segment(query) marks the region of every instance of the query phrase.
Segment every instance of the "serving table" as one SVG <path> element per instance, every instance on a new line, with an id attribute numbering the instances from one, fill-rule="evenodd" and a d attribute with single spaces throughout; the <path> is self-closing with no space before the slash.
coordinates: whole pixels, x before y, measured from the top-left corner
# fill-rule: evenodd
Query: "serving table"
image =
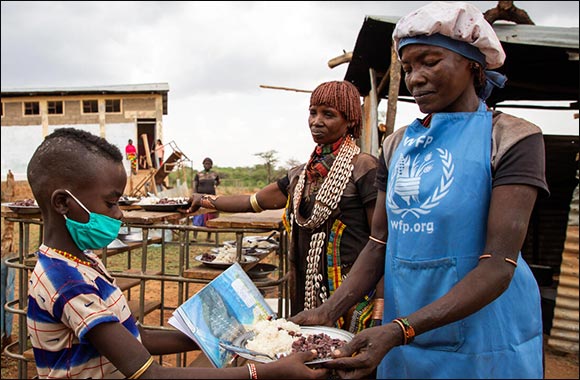
<path id="1" fill-rule="evenodd" d="M 287 317 L 289 308 L 284 306 L 289 304 L 289 294 L 287 282 L 287 271 L 288 265 L 287 261 L 288 245 L 287 234 L 282 222 L 282 217 L 283 209 L 277 210 L 267 210 L 260 213 L 244 213 L 222 214 L 218 217 L 207 221 L 206 226 L 221 231 L 228 231 L 235 232 L 236 236 L 237 261 L 241 261 L 243 236 L 249 233 L 265 233 L 275 231 L 279 233 L 279 243 L 276 253 L 278 256 L 278 266 L 276 278 L 270 281 L 255 281 L 257 288 L 265 288 L 274 286 L 278 288 L 278 308 L 277 313 L 279 317 Z M 201 280 L 210 281 L 223 272 L 223 269 L 218 269 L 206 266 L 202 263 L 195 263 L 190 266 L 183 272 L 183 276 L 187 278 Z M 261 259 L 270 255 L 263 255 Z M 246 271 L 252 266 L 248 266 Z"/>

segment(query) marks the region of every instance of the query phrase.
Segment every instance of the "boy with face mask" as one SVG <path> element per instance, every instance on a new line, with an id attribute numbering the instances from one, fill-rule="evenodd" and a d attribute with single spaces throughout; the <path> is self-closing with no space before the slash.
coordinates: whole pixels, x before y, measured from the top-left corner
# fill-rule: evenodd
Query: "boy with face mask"
<path id="1" fill-rule="evenodd" d="M 123 165 L 123 157 L 119 149 L 101 138 L 84 131 L 71 128 L 61 128 L 48 135 L 32 156 L 28 166 L 28 180 L 43 217 L 43 242 L 37 252 L 37 263 L 30 277 L 27 317 L 27 326 L 34 353 L 38 376 L 44 378 L 248 378 L 249 374 L 263 378 L 306 378 L 325 377 L 326 370 L 309 368 L 303 363 L 316 357 L 316 352 L 300 353 L 269 364 L 249 364 L 249 368 L 170 368 L 159 365 L 152 355 L 168 354 L 199 349 L 195 343 L 181 332 L 141 329 L 132 315 L 125 297 L 98 257 L 92 250 L 103 248 L 117 237 L 123 215 L 117 203 L 124 190 L 127 178 Z"/>

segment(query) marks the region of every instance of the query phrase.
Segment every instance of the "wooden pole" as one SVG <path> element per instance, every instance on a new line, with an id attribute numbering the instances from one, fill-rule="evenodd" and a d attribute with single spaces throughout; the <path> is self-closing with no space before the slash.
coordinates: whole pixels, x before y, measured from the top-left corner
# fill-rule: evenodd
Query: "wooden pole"
<path id="1" fill-rule="evenodd" d="M 13 242 L 14 226 L 14 222 L 4 220 L 2 233 L 1 244 L 1 248 L 0 257 L 4 258 L 9 256 L 13 251 Z M 4 200 L 9 202 L 14 201 L 15 193 L 15 182 L 13 173 L 9 170 L 8 170 L 6 182 L 6 187 L 3 196 L 4 196 Z M 2 308 L 5 305 L 1 305 Z"/>
<path id="2" fill-rule="evenodd" d="M 341 55 L 331 59 L 328 61 L 328 65 L 331 69 L 344 63 L 347 63 L 351 61 L 353 56 L 353 52 L 343 52 L 345 53 Z"/>
<path id="3" fill-rule="evenodd" d="M 395 119 L 397 108 L 397 103 L 400 84 L 401 76 L 401 65 L 398 59 L 398 57 L 393 45 L 391 49 L 391 63 L 389 73 L 390 78 L 386 118 L 386 129 L 385 136 L 390 135 L 394 130 Z"/>
<path id="4" fill-rule="evenodd" d="M 150 172 L 148 176 L 149 177 L 150 177 L 151 182 L 151 186 L 154 194 L 157 195 L 157 188 L 154 177 L 156 170 L 153 165 L 151 158 L 151 152 L 149 146 L 147 134 L 142 134 L 141 137 L 142 138 L 144 147 L 146 160 L 149 168 L 150 168 Z"/>
<path id="5" fill-rule="evenodd" d="M 313 91 L 309 90 L 306 90 L 296 89 L 284 87 L 272 86 L 264 85 L 260 85 L 261 88 L 272 89 L 283 90 L 287 91 L 291 91 L 307 93 L 311 93 Z"/>

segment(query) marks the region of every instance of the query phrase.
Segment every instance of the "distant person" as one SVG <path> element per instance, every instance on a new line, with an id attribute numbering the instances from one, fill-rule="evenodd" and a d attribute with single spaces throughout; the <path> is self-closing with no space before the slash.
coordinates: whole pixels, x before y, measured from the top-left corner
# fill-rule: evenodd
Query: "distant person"
<path id="1" fill-rule="evenodd" d="M 193 191 L 195 193 L 216 195 L 216 189 L 220 183 L 220 179 L 218 173 L 212 170 L 213 166 L 213 162 L 211 158 L 205 157 L 202 163 L 204 168 L 203 171 L 196 173 L 194 178 Z M 194 226 L 205 226 L 208 220 L 214 219 L 220 215 L 216 211 L 204 214 L 194 216 L 192 221 Z M 212 242 L 211 236 L 211 232 L 207 232 L 206 242 Z M 194 240 L 197 240 L 197 231 L 194 231 Z"/>
<path id="2" fill-rule="evenodd" d="M 161 140 L 159 139 L 157 139 L 156 144 L 154 151 L 156 157 L 158 162 L 158 168 L 161 168 L 164 158 L 164 146 Z"/>
<path id="3" fill-rule="evenodd" d="M 147 161 L 147 157 L 145 154 L 141 154 L 140 156 L 139 154 L 139 167 L 142 169 L 147 169 L 149 166 Z"/>
<path id="4" fill-rule="evenodd" d="M 122 163 L 123 157 L 119 149 L 102 138 L 74 128 L 61 128 L 48 135 L 34 153 L 28 165 L 27 173 L 30 186 L 42 213 L 43 225 L 43 241 L 36 253 L 37 259 L 28 287 L 27 325 L 39 378 L 109 378 L 149 379 L 210 378 L 235 379 L 325 378 L 328 370 L 308 368 L 304 363 L 318 357 L 316 352 L 297 353 L 268 364 L 250 363 L 246 366 L 227 368 L 183 368 L 167 367 L 158 363 L 154 356 L 197 350 L 199 346 L 194 341 L 178 330 L 143 329 L 135 320 L 124 295 L 94 250 L 104 248 L 117 237 L 123 213 L 118 204 L 127 182 L 127 176 Z"/>
<path id="5" fill-rule="evenodd" d="M 129 139 L 127 144 L 125 148 L 125 152 L 126 158 L 130 163 L 131 170 L 132 174 L 136 175 L 137 173 L 138 165 L 137 156 L 137 152 L 136 148 L 133 144 L 133 140 Z"/>
<path id="6" fill-rule="evenodd" d="M 290 306 L 292 315 L 304 309 L 312 309 L 324 303 L 328 297 L 340 287 L 360 252 L 368 241 L 377 192 L 375 182 L 378 160 L 370 154 L 362 153 L 356 143 L 362 132 L 361 97 L 356 87 L 348 81 L 333 81 L 320 84 L 311 94 L 309 107 L 305 107 L 307 125 L 315 144 L 308 160 L 288 170 L 284 176 L 251 195 L 227 195 L 217 196 L 195 193 L 190 200 L 192 204 L 189 211 L 195 211 L 201 207 L 227 212 L 259 212 L 272 209 L 285 209 L 281 217 L 290 238 L 289 265 Z M 370 290 L 358 298 L 356 306 L 342 314 L 336 326 L 352 332 L 357 332 L 372 325 L 382 318 L 375 310 L 382 313 L 382 307 L 375 308 L 382 300 L 382 286 L 377 286 L 377 292 Z"/>

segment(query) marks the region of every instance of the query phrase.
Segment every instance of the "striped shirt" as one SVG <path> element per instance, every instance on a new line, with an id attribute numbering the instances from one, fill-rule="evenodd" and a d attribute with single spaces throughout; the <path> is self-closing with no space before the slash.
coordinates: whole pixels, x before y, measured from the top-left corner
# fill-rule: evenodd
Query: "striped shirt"
<path id="1" fill-rule="evenodd" d="M 120 322 L 139 340 L 141 339 L 138 328 L 129 308 L 126 298 L 109 275 L 100 259 L 92 252 L 85 251 L 86 256 L 93 260 L 104 275 L 94 268 L 68 259 L 43 244 L 36 253 L 38 260 L 29 281 L 29 290 L 27 320 L 28 330 L 33 349 L 38 374 L 40 378 L 124 378 L 123 374 L 105 357 L 101 355 L 86 338 L 87 332 L 96 325 L 107 322 Z"/>

